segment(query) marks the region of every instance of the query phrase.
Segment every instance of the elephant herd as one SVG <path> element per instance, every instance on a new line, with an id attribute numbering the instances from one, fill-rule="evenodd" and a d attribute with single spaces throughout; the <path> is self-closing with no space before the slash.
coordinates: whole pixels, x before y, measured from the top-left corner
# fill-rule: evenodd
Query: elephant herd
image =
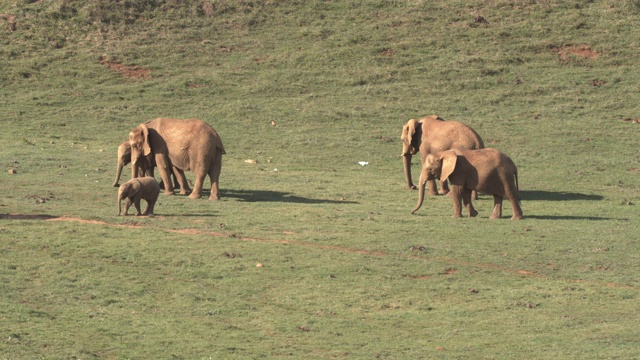
<path id="1" fill-rule="evenodd" d="M 477 199 L 477 192 L 493 195 L 495 204 L 490 219 L 502 218 L 502 202 L 505 197 L 510 201 L 513 209 L 512 219 L 522 219 L 522 213 L 519 200 L 517 169 L 511 158 L 495 149 L 485 148 L 480 136 L 471 128 L 457 121 L 446 121 L 435 114 L 418 119 L 411 119 L 404 125 L 402 133 L 404 172 L 408 188 L 419 190 L 418 203 L 412 213 L 416 212 L 424 202 L 425 188 L 428 183 L 428 195 L 437 195 L 436 178 L 441 184 L 440 194 L 450 193 L 454 203 L 454 217 L 460 217 L 463 203 L 471 218 L 478 215 L 471 202 L 472 198 Z M 225 152 L 220 136 L 209 124 L 197 119 L 182 120 L 165 118 L 158 118 L 136 126 L 129 134 L 129 139 L 118 146 L 118 160 L 114 185 L 118 188 L 118 215 L 121 215 L 121 201 L 126 199 L 124 215 L 126 215 L 131 204 L 135 205 L 137 215 L 153 214 L 154 206 L 160 191 L 160 186 L 153 177 L 155 166 L 159 169 L 166 194 L 170 196 L 179 185 L 181 194 L 190 194 L 188 198 L 195 199 L 202 197 L 203 182 L 208 174 L 211 182 L 210 201 L 219 199 L 218 181 L 221 170 L 222 156 Z M 411 174 L 411 158 L 419 151 L 422 164 L 422 169 L 418 186 L 413 185 Z M 132 179 L 120 186 L 118 182 L 123 168 L 131 161 Z M 192 191 L 183 173 L 189 170 L 195 174 L 195 182 Z M 140 209 L 140 202 L 143 198 L 149 204 L 143 213 Z"/>

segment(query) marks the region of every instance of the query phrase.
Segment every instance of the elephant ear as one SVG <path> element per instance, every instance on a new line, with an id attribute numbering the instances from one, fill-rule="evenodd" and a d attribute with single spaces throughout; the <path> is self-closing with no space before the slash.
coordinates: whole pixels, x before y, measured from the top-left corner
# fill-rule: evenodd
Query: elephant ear
<path id="1" fill-rule="evenodd" d="M 149 143 L 149 130 L 145 124 L 141 124 L 134 128 L 129 135 L 129 143 L 133 146 L 141 148 L 144 156 L 148 156 L 151 152 L 151 149 Z"/>
<path id="2" fill-rule="evenodd" d="M 145 157 L 150 155 L 151 153 L 151 148 L 149 142 L 149 131 L 146 125 L 141 123 L 141 127 L 143 136 L 143 153 Z"/>
<path id="3" fill-rule="evenodd" d="M 402 139 L 405 143 L 408 146 L 412 145 L 414 141 L 414 136 L 416 132 L 416 128 L 421 124 L 415 119 L 411 119 L 404 125 L 403 130 Z"/>
<path id="4" fill-rule="evenodd" d="M 442 166 L 441 170 L 440 181 L 442 182 L 446 181 L 449 176 L 450 176 L 455 169 L 456 164 L 457 160 L 457 155 L 452 151 L 447 151 L 442 153 L 441 158 Z"/>
<path id="5" fill-rule="evenodd" d="M 126 197 L 131 197 L 133 196 L 140 191 L 141 186 L 141 182 L 136 179 L 131 179 L 134 180 L 124 184 L 127 185 L 126 190 Z"/>

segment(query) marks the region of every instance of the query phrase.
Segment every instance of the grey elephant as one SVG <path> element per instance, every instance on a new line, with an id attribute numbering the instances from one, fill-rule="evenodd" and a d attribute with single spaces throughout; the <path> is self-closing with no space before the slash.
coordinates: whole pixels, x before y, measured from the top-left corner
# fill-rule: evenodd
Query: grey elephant
<path id="1" fill-rule="evenodd" d="M 461 122 L 453 121 L 446 121 L 435 114 L 418 119 L 410 119 L 403 127 L 401 138 L 403 145 L 402 155 L 403 159 L 405 176 L 407 184 L 410 189 L 417 189 L 412 181 L 411 172 L 411 165 L 412 155 L 420 152 L 421 161 L 423 165 L 426 158 L 430 153 L 453 149 L 481 149 L 485 147 L 483 141 L 476 131 Z M 437 195 L 437 188 L 435 180 L 429 180 L 428 185 L 428 195 Z M 445 194 L 449 191 L 446 182 L 441 182 L 440 194 Z"/>
<path id="2" fill-rule="evenodd" d="M 131 163 L 131 146 L 128 140 L 118 145 L 117 155 L 116 176 L 113 185 L 115 188 L 120 186 L 119 181 L 121 176 L 122 170 L 127 164 Z M 181 188 L 181 194 L 189 194 L 191 190 L 185 176 L 183 171 L 172 166 L 172 175 L 174 188 Z M 138 174 L 145 176 L 154 176 L 155 161 L 151 155 L 150 155 L 135 163 L 138 168 Z M 159 185 L 161 189 L 164 189 L 164 184 L 162 180 Z"/>
<path id="3" fill-rule="evenodd" d="M 510 201 L 513 209 L 512 219 L 522 219 L 523 213 L 520 204 L 517 166 L 507 155 L 495 149 L 486 148 L 477 150 L 450 150 L 427 155 L 422 170 L 419 182 L 419 197 L 417 206 L 411 213 L 415 213 L 421 206 L 424 200 L 425 183 L 430 180 L 438 179 L 442 182 L 448 179 L 450 184 L 454 207 L 453 217 L 461 217 L 461 200 L 464 204 L 471 218 L 478 214 L 471 202 L 471 190 L 493 195 L 494 199 L 494 207 L 490 219 L 497 219 L 502 217 L 502 202 L 505 197 Z"/>
<path id="4" fill-rule="evenodd" d="M 122 215 L 122 200 L 125 200 L 124 216 L 128 215 L 128 211 L 131 204 L 134 204 L 136 211 L 136 215 L 153 215 L 154 207 L 160 192 L 159 186 L 156 180 L 152 177 L 141 177 L 132 179 L 121 185 L 118 191 L 118 216 Z M 144 212 L 141 212 L 140 203 L 143 198 L 147 202 L 147 206 Z"/>
<path id="5" fill-rule="evenodd" d="M 210 200 L 219 200 L 219 179 L 222 163 L 222 156 L 225 152 L 220 136 L 209 124 L 197 119 L 190 119 L 182 120 L 166 118 L 158 118 L 136 126 L 129 134 L 129 141 L 132 153 L 132 162 L 143 161 L 148 155 L 152 156 L 165 184 L 165 194 L 170 195 L 174 193 L 172 184 L 169 180 L 172 167 L 185 171 L 192 170 L 195 175 L 194 187 L 189 198 L 194 199 L 201 198 L 204 179 L 208 175 L 211 181 Z M 132 166 L 132 178 L 138 177 L 138 166 Z"/>

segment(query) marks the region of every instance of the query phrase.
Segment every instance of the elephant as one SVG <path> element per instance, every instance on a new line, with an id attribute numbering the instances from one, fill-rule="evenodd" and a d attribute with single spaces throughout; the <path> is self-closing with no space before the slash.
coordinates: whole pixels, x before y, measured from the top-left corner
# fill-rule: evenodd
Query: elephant
<path id="1" fill-rule="evenodd" d="M 119 181 L 123 167 L 131 162 L 131 146 L 128 140 L 118 145 L 117 157 L 118 159 L 116 169 L 116 176 L 113 185 L 115 187 L 120 187 Z M 180 188 L 182 194 L 187 194 L 191 191 L 183 171 L 174 167 L 173 170 L 173 176 L 174 188 Z M 135 162 L 138 167 L 138 172 L 144 175 L 154 177 L 154 172 L 155 162 L 152 156 L 148 156 L 144 158 L 144 161 Z M 159 185 L 161 189 L 165 189 L 162 180 Z"/>
<path id="2" fill-rule="evenodd" d="M 121 202 L 126 198 L 124 216 L 128 215 L 128 210 L 132 203 L 133 203 L 137 211 L 135 215 L 152 215 L 160 190 L 157 181 L 152 177 L 142 177 L 132 179 L 121 185 L 118 191 L 118 216 L 122 215 Z M 140 203 L 141 199 L 147 200 L 147 206 L 143 214 L 141 212 Z"/>
<path id="3" fill-rule="evenodd" d="M 202 198 L 202 190 L 205 177 L 209 175 L 211 182 L 210 200 L 216 200 L 220 199 L 218 182 L 222 164 L 222 155 L 226 153 L 219 135 L 210 125 L 198 119 L 187 119 L 183 120 L 167 118 L 159 118 L 137 125 L 129 134 L 129 141 L 132 153 L 132 162 L 144 161 L 145 157 L 151 156 L 159 170 L 163 181 L 166 185 L 164 195 L 171 195 L 175 192 L 170 181 L 171 168 L 174 168 L 181 172 L 189 170 L 193 171 L 196 177 L 193 190 L 188 197 L 192 199 Z M 132 178 L 138 177 L 138 166 L 132 166 Z"/>
<path id="4" fill-rule="evenodd" d="M 493 195 L 494 199 L 494 207 L 490 219 L 497 219 L 502 217 L 502 202 L 505 197 L 510 200 L 513 210 L 512 219 L 522 219 L 523 215 L 520 203 L 517 167 L 507 155 L 493 148 L 485 148 L 476 150 L 449 150 L 427 155 L 422 170 L 419 182 L 419 197 L 417 206 L 411 213 L 415 213 L 421 206 L 424 200 L 425 182 L 434 179 L 438 179 L 442 182 L 448 179 L 451 189 L 454 206 L 453 217 L 461 217 L 461 199 L 472 218 L 479 214 L 473 207 L 471 200 L 471 190 Z"/>
<path id="5" fill-rule="evenodd" d="M 418 119 L 410 119 L 403 127 L 401 138 L 403 145 L 402 155 L 404 166 L 404 171 L 407 184 L 410 189 L 417 189 L 412 181 L 411 172 L 411 164 L 412 156 L 419 151 L 422 164 L 424 164 L 426 157 L 430 153 L 453 149 L 481 149 L 485 147 L 483 141 L 476 131 L 464 124 L 456 121 L 447 121 L 436 115 L 431 115 Z M 428 195 L 437 195 L 437 189 L 435 180 L 429 180 L 428 185 Z M 449 191 L 446 182 L 441 182 L 441 188 L 440 193 L 445 195 Z M 476 194 L 473 198 L 477 198 Z"/>
<path id="6" fill-rule="evenodd" d="M 123 167 L 131 162 L 131 147 L 129 141 L 125 141 L 118 146 L 117 156 L 118 160 L 116 168 L 116 176 L 113 185 L 115 187 L 120 187 L 119 181 Z M 139 166 L 139 172 L 145 175 L 153 176 L 152 172 L 153 172 L 150 158 L 146 158 L 145 161 L 141 161 L 137 162 L 137 166 Z"/>

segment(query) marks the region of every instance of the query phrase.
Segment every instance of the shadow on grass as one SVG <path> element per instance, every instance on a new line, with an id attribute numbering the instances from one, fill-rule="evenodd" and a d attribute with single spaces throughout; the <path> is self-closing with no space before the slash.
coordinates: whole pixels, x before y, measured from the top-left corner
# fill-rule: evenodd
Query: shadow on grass
<path id="1" fill-rule="evenodd" d="M 597 217 L 595 216 L 582 216 L 560 215 L 528 215 L 524 214 L 524 219 L 548 220 L 580 220 L 601 221 L 605 221 L 616 220 L 627 221 L 630 219 L 624 218 Z"/>
<path id="2" fill-rule="evenodd" d="M 548 201 L 564 201 L 587 200 L 591 200 L 595 201 L 604 199 L 604 197 L 599 195 L 592 195 L 559 191 L 557 192 L 550 191 L 530 190 L 521 190 L 520 195 L 521 199 L 525 201 L 529 200 Z"/>
<path id="3" fill-rule="evenodd" d="M 221 197 L 234 198 L 246 202 L 283 202 L 309 204 L 358 204 L 354 201 L 319 199 L 314 199 L 297 196 L 287 192 L 259 190 L 220 190 Z"/>

